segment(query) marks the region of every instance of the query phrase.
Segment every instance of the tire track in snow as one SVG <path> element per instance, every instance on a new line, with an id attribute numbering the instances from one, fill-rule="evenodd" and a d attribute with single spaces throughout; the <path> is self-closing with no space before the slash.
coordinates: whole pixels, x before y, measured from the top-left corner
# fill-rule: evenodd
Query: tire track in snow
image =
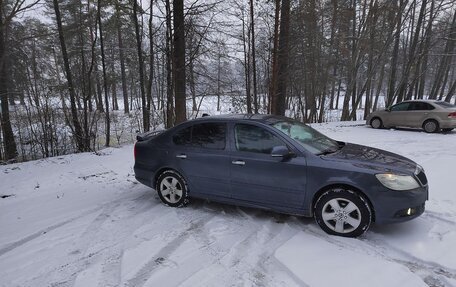
<path id="1" fill-rule="evenodd" d="M 218 246 L 217 239 L 209 241 L 212 243 L 203 247 L 206 252 L 212 256 L 210 262 L 203 268 L 181 281 L 184 286 L 191 286 L 197 283 L 200 286 L 230 285 L 281 286 L 279 285 L 288 286 L 292 285 L 299 286 L 305 286 L 307 285 L 295 276 L 289 276 L 288 269 L 281 267 L 279 271 L 286 274 L 287 283 L 285 284 L 274 277 L 274 272 L 277 272 L 276 263 L 273 255 L 276 249 L 290 238 L 295 233 L 284 232 L 286 224 L 280 223 L 281 220 L 277 220 L 276 214 L 259 210 L 245 211 L 238 207 L 233 207 L 243 220 L 243 226 L 239 227 L 240 234 L 245 235 L 229 246 L 224 248 Z M 223 225 L 236 225 L 240 223 L 234 218 L 229 218 L 228 222 L 223 221 Z M 250 231 L 248 232 L 242 231 L 242 228 Z M 217 237 L 224 237 L 223 233 Z"/>
<path id="2" fill-rule="evenodd" d="M 369 232 L 375 232 L 371 230 L 365 235 L 358 238 L 348 239 L 329 235 L 325 233 L 312 221 L 313 224 L 304 222 L 290 222 L 291 217 L 286 222 L 297 229 L 310 234 L 337 246 L 344 249 L 352 250 L 359 253 L 360 248 L 368 255 L 377 257 L 382 259 L 400 264 L 419 276 L 424 282 L 430 286 L 435 287 L 452 286 L 453 283 L 448 283 L 448 279 L 452 280 L 456 280 L 456 271 L 434 262 L 427 261 L 416 257 L 409 253 L 395 247 L 382 240 L 369 238 Z M 454 227 L 456 223 L 441 217 L 439 213 L 431 212 L 427 212 L 423 216 Z M 299 221 L 308 221 L 304 218 L 300 218 Z"/>
<path id="3" fill-rule="evenodd" d="M 40 230 L 34 233 L 19 240 L 9 244 L 5 247 L 1 249 L 0 250 L 0 257 L 9 252 L 35 239 L 50 232 L 59 228 L 75 221 L 86 216 L 96 212 L 100 209 L 100 207 L 96 207 L 86 211 L 76 216 L 66 220 L 50 226 Z"/>
<path id="4" fill-rule="evenodd" d="M 96 212 L 103 208 L 105 208 L 108 206 L 119 203 L 127 199 L 121 198 L 123 199 L 118 199 L 95 207 L 91 209 L 85 211 L 75 216 L 68 219 L 52 225 L 42 229 L 21 239 L 11 243 L 4 247 L 0 249 L 0 257 L 9 252 L 37 238 L 48 233 L 66 225 L 84 217 L 91 214 Z M 134 199 L 133 201 L 143 199 L 148 194 L 144 194 Z"/>
<path id="5" fill-rule="evenodd" d="M 444 217 L 445 215 L 446 214 L 426 210 L 426 212 L 422 215 L 425 219 L 427 217 L 432 219 L 433 220 L 437 220 L 456 227 L 456 222 L 449 220 Z M 452 214 L 448 214 L 448 216 L 452 216 Z"/>
<path id="6" fill-rule="evenodd" d="M 200 228 L 210 220 L 215 215 L 208 214 L 197 220 L 196 222 L 194 221 L 189 222 L 190 227 L 185 230 L 167 244 L 157 252 L 155 256 L 148 262 L 135 274 L 133 278 L 127 280 L 125 286 L 129 286 L 138 287 L 143 286 L 147 280 L 163 262 L 165 260 L 170 257 L 170 256 L 186 239 L 190 237 L 195 230 Z"/>
<path id="7" fill-rule="evenodd" d="M 80 254 L 93 254 L 93 251 L 89 253 L 89 249 L 95 249 L 95 256 L 83 256 L 84 260 L 78 260 L 73 264 L 69 265 L 67 271 L 59 270 L 60 277 L 72 278 L 69 281 L 74 283 L 78 275 L 93 264 L 101 261 L 103 266 L 99 281 L 99 286 L 105 286 L 105 282 L 118 286 L 120 283 L 120 264 L 123 253 L 123 245 L 125 240 L 130 237 L 134 230 L 143 225 L 148 218 L 147 214 L 151 212 L 156 208 L 162 207 L 157 204 L 150 206 L 153 195 L 150 192 L 128 201 L 114 204 L 113 206 L 109 206 L 86 228 L 85 232 L 81 235 L 77 250 L 85 250 Z M 119 271 L 118 276 L 111 277 L 112 273 L 117 271 Z M 117 218 L 112 221 L 106 220 L 109 218 L 114 218 L 117 214 Z M 132 204 L 139 201 L 143 205 Z M 114 225 L 114 229 L 109 228 L 111 224 Z M 106 217 L 108 211 L 111 215 Z M 103 227 L 103 225 L 110 225 L 107 227 Z"/>
<path id="8" fill-rule="evenodd" d="M 387 260 L 396 262 L 406 267 L 412 272 L 417 274 L 429 285 L 427 281 L 433 282 L 431 286 L 440 286 L 435 284 L 439 282 L 443 284 L 442 286 L 448 286 L 446 285 L 442 283 L 442 277 L 456 280 L 456 271 L 434 262 L 430 262 L 416 257 L 409 253 L 399 249 L 386 242 L 368 238 L 361 240 L 371 246 L 373 250 L 376 250 L 379 255 Z"/>
<path id="9" fill-rule="evenodd" d="M 418 258 L 393 246 L 382 240 L 372 239 L 365 236 L 365 235 L 359 238 L 353 238 L 349 239 L 332 236 L 326 234 L 315 226 L 304 231 L 341 248 L 358 252 L 361 250 L 370 256 L 374 256 L 381 259 L 397 263 L 405 267 L 417 275 L 427 284 L 432 287 L 449 286 L 450 283 L 444 283 L 449 279 L 456 279 L 456 271 L 445 267 L 437 263 L 429 262 Z"/>
<path id="10" fill-rule="evenodd" d="M 148 192 L 132 199 L 122 198 L 112 201 L 97 207 L 97 212 L 101 208 L 103 209 L 100 214 L 88 224 L 78 238 L 73 240 L 76 245 L 73 250 L 61 257 L 59 261 L 60 265 L 48 270 L 32 278 L 29 282 L 38 282 L 35 280 L 41 280 L 43 285 L 60 286 L 73 286 L 78 275 L 93 264 L 98 262 L 110 262 L 112 255 L 116 253 L 116 250 L 122 250 L 120 246 L 124 243 L 124 239 L 131 235 L 131 231 L 142 225 L 147 218 L 147 212 L 161 205 L 155 204 L 151 206 L 153 196 Z M 106 225 L 114 225 L 114 228 L 107 228 Z M 137 204 L 138 200 L 142 205 Z M 143 217 L 137 217 L 143 214 Z"/>
<path id="11" fill-rule="evenodd" d="M 123 255 L 123 248 L 117 248 L 110 256 L 108 256 L 104 259 L 101 277 L 99 280 L 98 285 L 100 287 L 110 287 L 119 286 L 121 281 L 121 262 Z"/>

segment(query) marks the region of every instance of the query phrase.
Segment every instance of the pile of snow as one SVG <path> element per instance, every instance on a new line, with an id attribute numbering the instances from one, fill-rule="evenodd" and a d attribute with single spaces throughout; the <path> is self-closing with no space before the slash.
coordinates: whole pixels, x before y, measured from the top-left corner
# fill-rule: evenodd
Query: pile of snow
<path id="1" fill-rule="evenodd" d="M 430 185 L 430 197 L 425 214 L 412 221 L 396 225 L 374 226 L 362 238 L 352 239 L 330 236 L 321 231 L 313 220 L 263 211 L 195 200 L 186 208 L 177 209 L 164 206 L 154 191 L 136 182 L 132 171 L 133 159 L 132 146 L 106 149 L 96 154 L 90 153 L 71 155 L 0 167 L 0 286 L 240 286 L 456 286 L 456 253 L 453 246 L 456 241 L 456 195 L 450 170 L 456 160 L 456 132 L 445 134 L 427 134 L 419 131 L 403 130 L 374 130 L 359 123 L 336 122 L 327 124 L 312 124 L 314 128 L 335 139 L 382 148 L 412 158 L 426 169 Z"/>

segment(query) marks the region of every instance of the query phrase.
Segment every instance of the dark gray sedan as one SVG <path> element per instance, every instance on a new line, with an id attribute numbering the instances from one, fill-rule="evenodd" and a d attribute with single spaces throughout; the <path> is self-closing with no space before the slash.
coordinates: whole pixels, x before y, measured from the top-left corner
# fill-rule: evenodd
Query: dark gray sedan
<path id="1" fill-rule="evenodd" d="M 184 207 L 190 197 L 201 198 L 229 204 L 267 209 L 289 214 L 314 217 L 322 229 L 330 234 L 353 237 L 363 234 L 373 222 L 382 224 L 406 221 L 415 218 L 424 212 L 425 202 L 428 198 L 428 183 L 423 169 L 410 159 L 382 150 L 333 140 L 302 123 L 288 118 L 268 115 L 227 115 L 223 116 L 211 116 L 188 121 L 158 134 L 150 133 L 138 136 L 135 146 L 135 176 L 138 181 L 155 189 L 163 203 L 173 207 Z"/>
<path id="2" fill-rule="evenodd" d="M 374 128 L 409 127 L 407 128 L 421 128 L 428 133 L 432 133 L 441 131 L 448 132 L 456 128 L 456 106 L 443 101 L 429 100 L 414 100 L 399 103 L 384 110 L 379 110 L 372 113 L 366 118 L 366 124 L 370 125 Z"/>

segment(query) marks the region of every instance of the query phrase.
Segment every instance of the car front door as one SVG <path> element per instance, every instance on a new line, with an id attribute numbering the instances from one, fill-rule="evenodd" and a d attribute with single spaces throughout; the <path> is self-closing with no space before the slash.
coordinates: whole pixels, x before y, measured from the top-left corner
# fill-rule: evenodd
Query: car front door
<path id="1" fill-rule="evenodd" d="M 229 173 L 231 164 L 229 155 L 227 151 L 227 124 L 224 122 L 209 122 L 207 123 L 198 123 L 180 130 L 173 135 L 173 140 L 175 147 L 172 155 L 175 161 L 175 165 L 187 181 L 189 191 L 192 196 L 212 197 L 230 197 L 230 186 Z"/>
<path id="2" fill-rule="evenodd" d="M 276 146 L 287 146 L 286 142 L 277 135 L 260 125 L 237 123 L 232 126 L 232 136 L 233 143 L 231 157 L 231 176 L 232 198 L 264 206 L 279 207 L 297 209 L 302 208 L 305 196 L 306 178 L 306 165 L 304 157 L 298 156 L 286 159 L 273 157 L 271 155 L 272 148 Z"/>
<path id="3" fill-rule="evenodd" d="M 390 108 L 390 112 L 385 116 L 384 121 L 384 125 L 387 127 L 407 126 L 411 126 L 407 123 L 407 118 L 412 112 L 408 110 L 410 103 L 408 102 L 404 102 L 395 105 Z"/>

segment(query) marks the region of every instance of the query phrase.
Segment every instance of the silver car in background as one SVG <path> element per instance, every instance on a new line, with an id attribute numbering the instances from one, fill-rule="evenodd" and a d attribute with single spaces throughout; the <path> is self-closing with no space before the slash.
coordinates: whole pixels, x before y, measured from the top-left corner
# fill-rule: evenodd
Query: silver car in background
<path id="1" fill-rule="evenodd" d="M 367 116 L 366 123 L 376 129 L 381 128 L 405 127 L 412 128 L 421 128 L 428 133 L 433 133 L 441 131 L 448 132 L 456 128 L 456 106 L 444 101 L 430 100 L 413 100 L 409 101 L 405 101 L 394 105 L 384 110 L 375 111 Z"/>

